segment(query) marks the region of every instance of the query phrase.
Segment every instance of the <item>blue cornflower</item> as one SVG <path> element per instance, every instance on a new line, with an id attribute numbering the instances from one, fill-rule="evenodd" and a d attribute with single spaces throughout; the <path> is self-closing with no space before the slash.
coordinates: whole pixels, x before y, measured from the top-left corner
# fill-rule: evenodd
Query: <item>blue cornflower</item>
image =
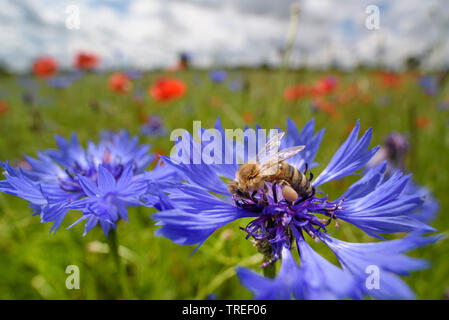
<path id="1" fill-rule="evenodd" d="M 413 212 L 413 217 L 417 219 L 426 223 L 430 223 L 436 216 L 440 209 L 439 201 L 434 197 L 432 191 L 425 186 L 418 185 L 417 183 L 412 180 L 410 180 L 405 189 L 404 193 L 414 194 L 418 194 L 423 200 L 423 204 Z"/>
<path id="2" fill-rule="evenodd" d="M 162 118 L 157 115 L 147 116 L 145 123 L 141 127 L 141 132 L 143 135 L 152 136 L 162 136 L 167 135 L 168 132 L 166 128 L 163 124 Z"/>
<path id="3" fill-rule="evenodd" d="M 430 96 L 433 96 L 438 94 L 440 90 L 437 77 L 430 75 L 426 75 L 428 76 L 423 76 L 419 78 L 418 83 L 419 85 L 426 94 Z"/>
<path id="4" fill-rule="evenodd" d="M 444 111 L 449 110 L 449 100 L 445 99 L 447 100 L 438 101 L 436 105 L 437 109 L 440 111 Z"/>
<path id="5" fill-rule="evenodd" d="M 38 85 L 36 81 L 32 78 L 28 76 L 20 76 L 17 78 L 17 82 L 23 89 L 35 91 L 38 89 Z"/>
<path id="6" fill-rule="evenodd" d="M 393 172 L 398 169 L 405 172 L 406 155 L 407 156 L 409 149 L 409 144 L 407 136 L 396 132 L 392 132 L 385 139 L 383 145 L 367 164 L 367 170 L 376 167 L 384 161 L 387 161 L 387 167 L 385 173 L 387 177 Z M 421 221 L 428 223 L 435 217 L 439 209 L 439 203 L 433 196 L 431 191 L 424 186 L 419 185 L 411 179 L 410 179 L 404 190 L 404 193 L 414 195 L 420 195 L 424 202 L 413 213 L 413 217 Z"/>
<path id="7" fill-rule="evenodd" d="M 360 127 L 359 122 L 325 168 L 312 183 L 315 190 L 313 194 L 292 202 L 284 199 L 281 185 L 265 182 L 265 187 L 244 198 L 229 193 L 224 179 L 233 179 L 239 167 L 237 159 L 248 159 L 247 148 L 241 148 L 238 143 L 227 138 L 219 121 L 214 128 L 223 134 L 221 144 L 223 150 L 230 149 L 238 156 L 231 164 L 192 164 L 203 148 L 187 132 L 175 145 L 178 150 L 191 150 L 190 154 L 182 154 L 181 159 L 189 161 L 173 161 L 167 157 L 163 159 L 184 177 L 186 182 L 175 188 L 166 189 L 168 196 L 162 195 L 157 208 L 160 212 L 152 216 L 161 227 L 156 233 L 182 245 L 200 245 L 217 229 L 237 219 L 251 217 L 251 221 L 242 229 L 264 256 L 263 268 L 281 258 L 281 271 L 275 279 L 264 278 L 247 269 L 239 268 L 238 272 L 241 282 L 256 294 L 256 298 L 277 298 L 286 299 L 293 296 L 300 299 L 335 298 L 361 298 L 365 295 L 381 298 L 412 298 L 412 292 L 396 274 L 402 275 L 426 266 L 422 261 L 406 257 L 401 253 L 421 245 L 436 241 L 438 237 L 421 238 L 419 234 L 436 230 L 410 215 L 423 202 L 419 194 L 404 193 L 410 178 L 395 170 L 386 178 L 386 161 L 380 164 L 365 174 L 338 198 L 331 200 L 318 189 L 327 182 L 347 176 L 364 167 L 377 151 L 378 147 L 368 149 L 371 137 L 371 128 L 358 140 Z M 304 144 L 306 149 L 286 161 L 291 165 L 304 172 L 316 165 L 314 159 L 324 134 L 324 130 L 314 133 L 314 120 L 308 122 L 300 133 L 292 120 L 287 121 L 287 137 L 282 141 L 281 149 Z M 352 224 L 375 238 L 383 240 L 381 233 L 413 232 L 413 236 L 398 240 L 366 243 L 348 243 L 330 237 L 330 225 L 333 220 L 337 230 L 339 219 Z M 313 251 L 306 241 L 307 237 L 324 243 L 334 252 L 342 267 L 335 266 Z M 373 291 L 366 286 L 367 266 L 376 266 L 382 278 L 380 282 L 381 286 Z M 300 267 L 296 263 L 291 252 L 296 246 L 301 260 Z"/>
<path id="8" fill-rule="evenodd" d="M 239 80 L 232 80 L 231 82 L 230 80 L 228 87 L 230 91 L 241 91 L 243 89 L 244 85 L 243 81 Z"/>
<path id="9" fill-rule="evenodd" d="M 89 142 L 86 151 L 79 143 L 76 134 L 73 134 L 70 141 L 56 135 L 56 141 L 59 149 L 42 151 L 38 153 L 38 159 L 24 157 L 31 169 L 14 169 L 7 162 L 1 164 L 5 171 L 6 180 L 0 181 L 0 191 L 18 196 L 28 201 L 34 210 L 34 214 L 39 214 L 42 222 L 54 222 L 50 231 L 55 233 L 69 210 L 79 210 L 83 211 L 83 217 L 74 224 L 86 219 L 85 234 L 99 223 L 107 235 L 111 226 L 115 228 L 119 219 L 127 220 L 127 206 L 150 206 L 158 200 L 153 191 L 159 189 L 159 185 L 170 182 L 171 170 L 165 166 L 158 166 L 151 172 L 144 171 L 148 164 L 154 160 L 154 156 L 148 152 L 150 145 L 139 145 L 138 137 L 130 137 L 126 130 L 119 133 L 104 132 L 101 142 L 97 144 Z"/>
<path id="10" fill-rule="evenodd" d="M 73 82 L 78 81 L 83 78 L 83 77 L 85 73 L 83 71 L 79 70 L 75 69 L 77 70 L 72 70 L 67 73 L 67 78 L 68 76 L 69 80 Z"/>
<path id="11" fill-rule="evenodd" d="M 219 83 L 226 81 L 227 76 L 227 72 L 223 70 L 213 70 L 209 72 L 209 77 L 212 82 Z"/>
<path id="12" fill-rule="evenodd" d="M 134 80 L 139 79 L 143 77 L 143 72 L 141 70 L 135 69 L 130 69 L 125 72 L 125 73 L 128 78 Z"/>
<path id="13" fill-rule="evenodd" d="M 70 87 L 72 83 L 72 79 L 68 77 L 60 76 L 58 77 L 53 77 L 47 80 L 47 85 L 53 88 L 58 89 L 64 89 Z"/>
<path id="14" fill-rule="evenodd" d="M 407 275 L 411 271 L 422 269 L 428 267 L 427 261 L 408 257 L 402 254 L 405 251 L 434 242 L 440 238 L 439 236 L 421 237 L 415 234 L 400 239 L 375 243 L 350 243 L 338 240 L 322 233 L 319 238 L 334 252 L 343 268 L 343 270 L 329 262 L 313 250 L 301 236 L 297 242 L 297 246 L 300 254 L 301 266 L 298 266 L 291 253 L 286 247 L 283 248 L 281 269 L 275 279 L 266 278 L 247 268 L 237 267 L 237 274 L 243 285 L 255 294 L 254 299 L 289 299 L 293 297 L 297 299 L 324 299 L 363 298 L 364 294 L 380 299 L 413 298 L 414 294 L 406 284 L 396 275 Z M 379 289 L 366 287 L 367 271 L 371 265 L 379 271 Z"/>

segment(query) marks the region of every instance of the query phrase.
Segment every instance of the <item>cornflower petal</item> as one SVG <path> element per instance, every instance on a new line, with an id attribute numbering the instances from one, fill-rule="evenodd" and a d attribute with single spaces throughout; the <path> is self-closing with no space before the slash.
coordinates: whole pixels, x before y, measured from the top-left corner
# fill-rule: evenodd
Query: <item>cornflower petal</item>
<path id="1" fill-rule="evenodd" d="M 304 150 L 293 157 L 287 160 L 287 162 L 295 167 L 299 170 L 303 170 L 306 163 L 309 169 L 314 167 L 318 164 L 314 162 L 314 160 L 324 135 L 325 131 L 323 128 L 314 135 L 315 123 L 314 119 L 310 120 L 304 126 L 300 133 L 295 123 L 289 118 L 287 120 L 287 136 L 283 139 L 285 143 L 281 144 L 281 148 L 294 147 L 292 146 L 304 145 L 306 146 Z"/>
<path id="2" fill-rule="evenodd" d="M 376 147 L 366 151 L 371 139 L 372 129 L 367 130 L 360 140 L 357 139 L 360 129 L 360 121 L 357 121 L 356 125 L 349 136 L 343 144 L 337 151 L 327 166 L 311 185 L 317 187 L 332 180 L 338 179 L 351 174 L 365 165 L 377 151 L 380 147 Z"/>
<path id="3" fill-rule="evenodd" d="M 386 162 L 384 162 L 370 170 L 358 181 L 351 186 L 339 199 L 344 200 L 342 208 L 335 211 L 335 216 L 356 226 L 372 236 L 378 238 L 383 239 L 377 233 L 409 232 L 419 230 L 430 232 L 435 231 L 435 229 L 414 218 L 410 213 L 424 203 L 419 194 L 411 194 L 404 192 L 406 187 L 409 182 L 410 176 L 403 176 L 401 172 L 395 171 L 386 180 L 385 176 Z"/>
<path id="4" fill-rule="evenodd" d="M 225 202 L 197 187 L 191 186 L 182 186 L 180 190 L 172 192 L 168 200 L 173 209 L 162 211 L 151 216 L 151 218 L 157 221 L 157 225 L 163 225 L 156 233 L 157 235 L 164 236 L 179 244 L 186 245 L 199 244 L 203 242 L 215 231 L 221 227 L 233 221 L 241 218 L 255 216 L 255 214 L 247 211 Z"/>
<path id="5" fill-rule="evenodd" d="M 126 130 L 116 134 L 110 132 L 104 133 L 101 141 L 97 144 L 88 141 L 88 149 L 84 150 L 74 132 L 69 141 L 56 135 L 56 142 L 59 148 L 38 153 L 37 159 L 24 156 L 30 169 L 13 169 L 7 162 L 2 165 L 5 170 L 5 180 L 0 181 L 0 191 L 18 196 L 28 201 L 35 214 L 40 216 L 42 222 L 54 222 L 49 232 L 56 232 L 69 210 L 79 210 L 83 212 L 83 217 L 70 227 L 82 221 L 86 221 L 85 233 L 92 229 L 95 225 L 100 224 L 106 234 L 118 219 L 128 220 L 127 206 L 155 205 L 163 186 L 170 186 L 180 181 L 180 176 L 175 174 L 174 168 L 166 168 L 162 169 L 158 166 L 155 174 L 144 172 L 146 165 L 153 159 L 153 155 L 148 154 L 149 146 L 139 145 L 137 137 L 130 137 Z M 158 182 L 157 178 L 163 178 L 165 182 Z"/>
<path id="6" fill-rule="evenodd" d="M 408 257 L 402 254 L 403 252 L 425 245 L 432 243 L 442 238 L 441 234 L 424 238 L 417 234 L 412 234 L 402 239 L 370 243 L 352 243 L 341 241 L 321 233 L 319 237 L 336 255 L 343 268 L 351 273 L 359 283 L 360 288 L 364 294 L 372 296 L 379 299 L 413 299 L 414 295 L 410 288 L 395 274 L 404 275 L 408 275 L 410 271 L 415 271 L 428 267 L 428 263 L 424 260 Z M 374 267 L 378 272 L 378 277 L 379 285 L 371 287 L 367 286 L 367 280 L 369 273 Z"/>

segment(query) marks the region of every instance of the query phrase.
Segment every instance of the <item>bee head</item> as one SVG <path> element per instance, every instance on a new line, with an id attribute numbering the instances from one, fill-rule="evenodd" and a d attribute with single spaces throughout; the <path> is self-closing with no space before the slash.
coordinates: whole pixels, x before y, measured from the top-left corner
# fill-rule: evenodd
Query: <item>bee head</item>
<path id="1" fill-rule="evenodd" d="M 242 165 L 239 169 L 236 174 L 236 180 L 238 184 L 238 188 L 243 194 L 247 194 L 259 189 L 262 188 L 264 183 L 259 174 L 259 168 L 257 164 L 247 163 Z"/>
<path id="2" fill-rule="evenodd" d="M 246 197 L 247 195 L 247 193 L 243 191 L 239 188 L 237 188 L 235 193 L 239 196 L 242 197 Z"/>
<path id="3" fill-rule="evenodd" d="M 255 164 L 246 163 L 241 166 L 237 173 L 237 180 L 241 181 L 245 181 L 252 180 L 256 178 L 258 173 L 257 165 Z"/>
<path id="4" fill-rule="evenodd" d="M 228 184 L 228 189 L 230 193 L 236 195 L 240 197 L 246 197 L 248 194 L 240 188 L 238 183 L 237 181 L 233 181 Z"/>

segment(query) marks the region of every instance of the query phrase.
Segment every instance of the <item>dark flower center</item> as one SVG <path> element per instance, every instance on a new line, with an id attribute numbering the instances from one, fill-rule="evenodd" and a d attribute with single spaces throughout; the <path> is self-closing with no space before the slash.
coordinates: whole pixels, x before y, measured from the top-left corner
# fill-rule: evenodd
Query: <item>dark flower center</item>
<path id="1" fill-rule="evenodd" d="M 294 202 L 287 201 L 282 194 L 282 186 L 275 183 L 265 182 L 265 188 L 253 193 L 250 197 L 244 198 L 234 195 L 233 199 L 236 205 L 247 210 L 261 213 L 258 217 L 250 222 L 246 227 L 241 229 L 247 232 L 247 239 L 251 237 L 254 241 L 257 249 L 267 258 L 262 267 L 264 267 L 278 259 L 284 246 L 290 248 L 293 242 L 294 238 L 291 228 L 293 227 L 297 230 L 301 230 L 315 240 L 317 239 L 317 233 L 322 232 L 327 233 L 327 227 L 334 218 L 335 221 L 335 211 L 342 208 L 341 205 L 343 201 L 335 202 L 328 201 L 327 197 L 319 198 L 314 194 L 308 198 L 304 199 L 300 198 Z M 326 218 L 318 218 L 317 214 L 324 216 Z M 337 221 L 335 226 L 338 228 Z"/>
<path id="2" fill-rule="evenodd" d="M 89 179 L 95 183 L 97 182 L 98 172 L 98 166 L 95 165 L 93 160 L 88 166 L 81 166 L 76 160 L 71 167 L 72 168 L 65 169 L 66 176 L 59 179 L 59 184 L 61 188 L 65 191 L 70 192 L 81 192 L 82 188 L 79 182 L 77 175 L 83 176 Z M 116 182 L 120 178 L 124 170 L 124 166 L 120 162 L 116 163 L 110 159 L 110 152 L 106 151 L 104 156 L 104 160 L 102 164 L 115 178 Z"/>

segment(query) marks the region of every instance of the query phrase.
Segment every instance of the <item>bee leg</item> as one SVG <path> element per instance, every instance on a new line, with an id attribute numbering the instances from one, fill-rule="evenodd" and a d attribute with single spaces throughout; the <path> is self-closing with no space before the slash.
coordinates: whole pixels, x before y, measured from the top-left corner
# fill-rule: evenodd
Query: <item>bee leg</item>
<path id="1" fill-rule="evenodd" d="M 314 176 L 312 172 L 310 172 L 309 175 L 309 179 L 308 179 L 310 183 L 313 179 L 314 177 Z"/>
<path id="2" fill-rule="evenodd" d="M 230 193 L 234 195 L 235 194 L 237 193 L 238 187 L 238 183 L 235 181 L 231 181 L 228 185 L 228 189 Z"/>
<path id="3" fill-rule="evenodd" d="M 291 187 L 289 183 L 283 180 L 279 183 L 279 184 L 283 186 L 282 191 L 283 198 L 287 200 L 287 201 L 294 202 L 298 199 L 298 193 Z"/>

